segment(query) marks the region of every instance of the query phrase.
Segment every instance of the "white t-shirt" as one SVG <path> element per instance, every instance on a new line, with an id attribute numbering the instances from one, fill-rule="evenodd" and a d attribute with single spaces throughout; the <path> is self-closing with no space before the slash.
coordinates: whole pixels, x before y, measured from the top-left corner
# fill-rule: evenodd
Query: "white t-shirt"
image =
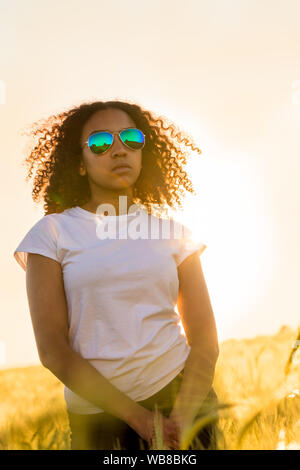
<path id="1" fill-rule="evenodd" d="M 89 362 L 115 386 L 135 401 L 145 400 L 165 387 L 184 367 L 190 348 L 179 322 L 180 318 L 174 308 L 177 303 L 179 285 L 177 267 L 186 257 L 196 251 L 200 254 L 207 246 L 193 240 L 191 230 L 177 221 L 148 214 L 145 209 L 138 209 L 135 213 L 116 216 L 98 215 L 76 206 L 59 213 L 55 213 L 44 216 L 29 230 L 14 252 L 15 259 L 26 272 L 27 253 L 37 253 L 56 260 L 61 264 L 68 311 L 70 346 Z M 105 411 L 75 393 L 65 386 L 64 393 L 67 409 L 71 412 L 82 414 L 98 413 Z M 115 225 L 117 232 L 105 239 L 104 234 Z M 140 229 L 144 238 L 137 238 Z"/>

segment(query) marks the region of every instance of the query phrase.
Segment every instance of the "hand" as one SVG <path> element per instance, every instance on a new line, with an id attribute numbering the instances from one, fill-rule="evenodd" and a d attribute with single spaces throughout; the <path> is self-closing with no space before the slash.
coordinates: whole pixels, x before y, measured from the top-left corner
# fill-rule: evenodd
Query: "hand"
<path id="1" fill-rule="evenodd" d="M 179 430 L 178 423 L 172 418 L 163 416 L 160 412 L 158 412 L 161 419 L 163 439 L 163 444 L 172 450 L 180 450 L 179 434 L 180 428 Z M 149 446 L 152 448 L 155 429 L 154 428 L 154 419 L 155 415 L 153 411 L 145 410 L 146 412 L 142 418 L 139 418 L 135 424 L 130 426 L 138 433 L 142 439 L 146 440 Z"/>

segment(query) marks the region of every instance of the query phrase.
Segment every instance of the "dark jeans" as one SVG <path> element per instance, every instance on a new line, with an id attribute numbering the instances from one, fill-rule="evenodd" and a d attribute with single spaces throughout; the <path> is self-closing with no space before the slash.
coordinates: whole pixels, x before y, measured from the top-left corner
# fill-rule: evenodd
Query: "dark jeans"
<path id="1" fill-rule="evenodd" d="M 148 442 L 144 440 L 125 422 L 105 412 L 81 415 L 83 414 L 72 413 L 67 410 L 71 432 L 71 450 L 111 450 L 115 449 L 128 450 L 138 450 L 140 449 L 149 450 Z M 154 405 L 156 404 L 159 410 L 164 416 L 168 416 L 172 410 L 174 401 L 180 387 L 184 371 L 183 369 L 175 378 L 160 391 L 145 400 L 136 402 L 140 405 L 150 410 L 154 411 Z M 204 449 L 217 449 L 217 423 L 210 423 L 201 429 L 191 444 L 196 447 L 199 442 Z M 218 397 L 212 387 L 201 406 L 197 415 L 198 418 L 207 411 L 203 405 L 209 404 L 213 405 L 218 402 Z"/>

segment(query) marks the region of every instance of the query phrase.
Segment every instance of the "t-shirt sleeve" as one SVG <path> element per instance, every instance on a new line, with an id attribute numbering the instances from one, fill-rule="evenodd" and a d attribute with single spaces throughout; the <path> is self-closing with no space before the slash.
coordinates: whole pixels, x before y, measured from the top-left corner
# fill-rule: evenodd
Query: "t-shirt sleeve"
<path id="1" fill-rule="evenodd" d="M 57 240 L 58 232 L 53 220 L 48 214 L 38 221 L 27 233 L 15 250 L 13 254 L 16 260 L 22 268 L 26 271 L 27 263 L 27 253 L 33 253 L 39 254 L 53 259 L 59 262 L 57 251 Z"/>
<path id="2" fill-rule="evenodd" d="M 196 252 L 197 252 L 200 256 L 207 246 L 202 241 L 196 240 L 192 230 L 185 225 L 177 222 L 176 221 L 174 230 L 174 234 L 177 233 L 176 243 L 175 258 L 177 266 L 181 264 L 188 256 Z"/>

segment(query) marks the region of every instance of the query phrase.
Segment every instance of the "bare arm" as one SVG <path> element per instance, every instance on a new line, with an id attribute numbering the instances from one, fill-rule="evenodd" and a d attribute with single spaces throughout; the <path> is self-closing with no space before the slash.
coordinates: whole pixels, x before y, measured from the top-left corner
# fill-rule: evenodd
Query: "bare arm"
<path id="1" fill-rule="evenodd" d="M 26 287 L 31 317 L 39 356 L 41 363 L 72 391 L 100 408 L 124 421 L 145 439 L 151 436 L 152 428 L 153 413 L 138 404 L 114 386 L 86 360 L 70 347 L 68 336 L 68 315 L 62 274 L 60 264 L 53 259 L 37 254 L 29 253 L 26 274 Z"/>
<path id="2" fill-rule="evenodd" d="M 182 429 L 190 424 L 210 389 L 214 378 L 215 366 L 219 354 L 219 350 L 216 326 L 208 292 L 201 265 L 199 255 L 196 253 L 187 258 L 178 266 L 179 288 L 179 292 L 177 305 L 188 342 L 191 346 L 191 350 L 186 362 L 181 386 L 178 394 L 171 414 L 180 424 Z"/>

